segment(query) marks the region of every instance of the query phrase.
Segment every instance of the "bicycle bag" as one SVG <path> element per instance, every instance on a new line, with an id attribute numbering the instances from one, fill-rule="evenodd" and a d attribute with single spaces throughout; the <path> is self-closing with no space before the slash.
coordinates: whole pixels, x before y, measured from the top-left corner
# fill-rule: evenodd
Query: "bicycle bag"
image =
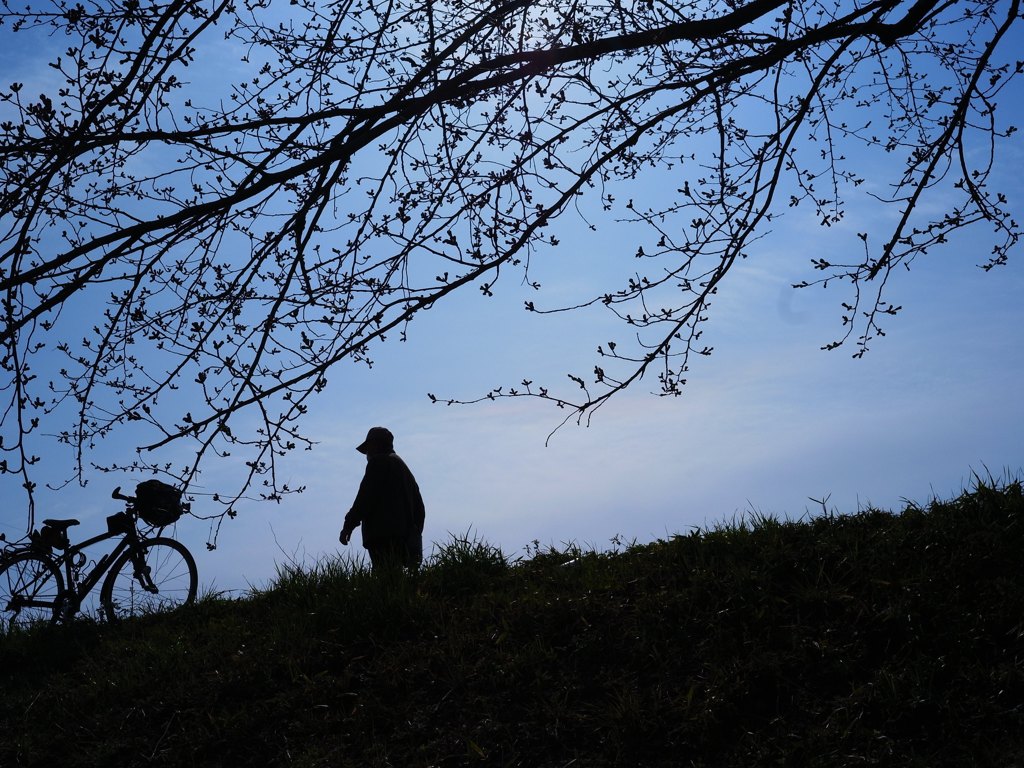
<path id="1" fill-rule="evenodd" d="M 45 524 L 37 531 L 33 531 L 31 535 L 31 540 L 36 547 L 48 552 L 54 549 L 61 551 L 67 548 L 70 544 L 66 531 Z"/>
<path id="2" fill-rule="evenodd" d="M 168 525 L 178 520 L 185 511 L 181 500 L 183 491 L 159 480 L 151 479 L 138 484 L 135 493 L 135 508 L 142 520 L 150 525 L 157 526 L 163 526 Z"/>
<path id="3" fill-rule="evenodd" d="M 132 519 L 128 513 L 122 511 L 110 516 L 106 517 L 108 533 L 118 535 L 127 533 L 132 527 Z"/>

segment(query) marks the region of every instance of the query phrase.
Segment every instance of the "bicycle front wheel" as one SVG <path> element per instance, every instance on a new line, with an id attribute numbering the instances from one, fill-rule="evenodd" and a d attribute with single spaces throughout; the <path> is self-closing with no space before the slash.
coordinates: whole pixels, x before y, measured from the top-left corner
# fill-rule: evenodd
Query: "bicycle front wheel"
<path id="1" fill-rule="evenodd" d="M 65 594 L 64 579 L 57 565 L 49 558 L 31 551 L 22 551 L 6 558 L 0 568 L 0 635 L 40 624 L 53 624 L 59 619 Z"/>
<path id="2" fill-rule="evenodd" d="M 176 540 L 168 538 L 156 538 L 140 541 L 118 558 L 104 582 L 99 599 L 109 621 L 158 612 L 167 612 L 192 603 L 196 597 L 198 582 L 196 562 L 188 549 Z"/>

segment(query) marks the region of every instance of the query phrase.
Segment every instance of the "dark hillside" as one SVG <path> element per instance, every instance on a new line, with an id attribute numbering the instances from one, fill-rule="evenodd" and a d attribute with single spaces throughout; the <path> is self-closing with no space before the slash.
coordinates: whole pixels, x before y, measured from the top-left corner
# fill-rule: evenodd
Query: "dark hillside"
<path id="1" fill-rule="evenodd" d="M 282 574 L 275 588 L 240 601 L 209 600 L 182 614 L 107 626 L 90 623 L 1 639 L 0 766 L 522 766 L 530 768 L 577 766 L 1024 766 L 1024 502 L 1019 481 L 997 488 L 981 485 L 957 499 L 895 514 L 875 510 L 790 524 L 764 519 L 610 553 L 545 551 L 514 564 L 483 542 L 454 541 L 415 580 L 375 578 L 332 563 Z"/>

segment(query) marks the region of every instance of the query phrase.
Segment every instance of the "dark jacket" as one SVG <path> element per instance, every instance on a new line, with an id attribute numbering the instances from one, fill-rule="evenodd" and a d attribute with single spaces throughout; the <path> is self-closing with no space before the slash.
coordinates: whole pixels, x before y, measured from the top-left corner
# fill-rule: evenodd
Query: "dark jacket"
<path id="1" fill-rule="evenodd" d="M 416 480 L 404 461 L 395 453 L 369 455 L 366 470 L 355 500 L 344 521 L 345 530 L 351 531 L 358 526 L 362 526 L 363 547 L 370 548 L 394 539 L 407 540 L 412 534 L 421 534 L 424 528 L 425 508 Z"/>

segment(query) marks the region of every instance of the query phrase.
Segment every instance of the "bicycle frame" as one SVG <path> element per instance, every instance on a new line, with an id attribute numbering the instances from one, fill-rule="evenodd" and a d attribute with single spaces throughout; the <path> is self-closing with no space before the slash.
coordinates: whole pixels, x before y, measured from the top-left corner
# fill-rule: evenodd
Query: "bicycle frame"
<path id="1" fill-rule="evenodd" d="M 133 524 L 127 531 L 114 533 L 109 531 L 78 543 L 69 545 L 60 555 L 54 558 L 54 563 L 65 571 L 65 587 L 68 598 L 74 602 L 62 606 L 66 618 L 70 618 L 77 612 L 83 600 L 100 581 L 120 555 L 141 540 Z M 122 537 L 111 551 L 98 559 L 95 566 L 79 580 L 76 576 L 81 574 L 82 566 L 76 567 L 73 562 L 80 553 L 85 558 L 84 550 L 92 545 L 121 536 Z"/>

